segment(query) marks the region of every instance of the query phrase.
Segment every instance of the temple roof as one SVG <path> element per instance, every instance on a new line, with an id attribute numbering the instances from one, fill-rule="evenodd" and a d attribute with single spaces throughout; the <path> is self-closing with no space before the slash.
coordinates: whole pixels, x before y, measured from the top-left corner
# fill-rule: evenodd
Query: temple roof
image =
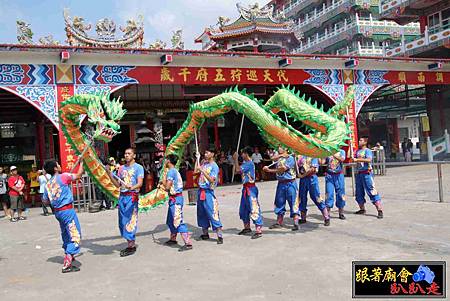
<path id="1" fill-rule="evenodd" d="M 229 19 L 225 17 L 219 17 L 217 24 L 206 29 L 194 42 L 202 42 L 202 39 L 207 35 L 212 40 L 219 40 L 224 39 L 257 33 L 284 35 L 293 36 L 296 40 L 291 23 L 284 20 L 275 18 L 273 15 L 273 6 L 266 6 L 260 9 L 257 3 L 246 8 L 239 4 L 237 6 L 240 16 L 233 22 L 228 25 Z"/>

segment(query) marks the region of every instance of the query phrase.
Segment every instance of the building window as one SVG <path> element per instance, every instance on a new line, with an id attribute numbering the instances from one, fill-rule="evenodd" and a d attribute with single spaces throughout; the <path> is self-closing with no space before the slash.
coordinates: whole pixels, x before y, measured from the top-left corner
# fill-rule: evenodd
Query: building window
<path id="1" fill-rule="evenodd" d="M 438 12 L 432 15 L 428 16 L 428 28 L 433 28 L 439 26 L 440 26 L 440 12 Z"/>
<path id="2" fill-rule="evenodd" d="M 450 19 L 450 8 L 446 8 L 448 9 L 443 10 L 441 14 L 442 16 L 442 25 L 443 29 L 447 29 L 449 27 Z"/>

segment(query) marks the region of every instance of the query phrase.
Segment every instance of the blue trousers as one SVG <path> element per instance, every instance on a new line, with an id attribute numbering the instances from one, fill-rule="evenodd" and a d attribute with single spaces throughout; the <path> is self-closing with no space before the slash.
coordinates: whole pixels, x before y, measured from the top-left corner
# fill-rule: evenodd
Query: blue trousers
<path id="1" fill-rule="evenodd" d="M 76 213 L 74 209 L 70 209 L 66 210 L 60 211 L 55 211 L 55 216 L 58 221 L 60 225 L 62 239 L 63 243 L 62 247 L 66 254 L 74 255 L 80 253 L 81 232 L 81 228 Z"/>
<path id="2" fill-rule="evenodd" d="M 187 233 L 188 229 L 186 225 L 183 220 L 183 209 L 184 201 L 183 196 L 178 196 L 174 197 L 170 197 L 168 204 L 168 211 L 167 216 L 166 223 L 170 230 L 171 234 L 182 233 Z"/>
<path id="3" fill-rule="evenodd" d="M 132 196 L 126 195 L 119 195 L 119 208 L 118 212 L 119 222 L 119 227 L 120 233 L 123 238 L 127 240 L 134 241 L 137 230 L 138 214 L 138 201 L 133 201 Z"/>
<path id="4" fill-rule="evenodd" d="M 360 173 L 356 175 L 355 187 L 356 201 L 359 204 L 363 204 L 366 202 L 365 197 L 365 192 L 366 192 L 373 204 L 374 203 L 378 201 L 382 201 L 380 196 L 375 188 L 374 179 L 373 181 L 373 176 L 370 172 L 369 174 Z"/>
<path id="5" fill-rule="evenodd" d="M 214 191 L 210 189 L 198 190 L 197 215 L 197 222 L 199 227 L 206 229 L 211 226 L 213 230 L 222 227 L 222 222 L 221 224 L 219 213 L 218 202 L 214 194 Z"/>
<path id="6" fill-rule="evenodd" d="M 285 205 L 287 200 L 290 208 L 290 216 L 292 219 L 295 215 L 299 215 L 299 201 L 297 191 L 298 190 L 297 183 L 294 181 L 290 182 L 278 182 L 274 204 L 274 211 L 276 215 L 284 215 L 286 211 Z"/>
<path id="7" fill-rule="evenodd" d="M 307 212 L 307 202 L 308 198 L 307 196 L 309 191 L 310 197 L 321 212 L 326 208 L 325 204 L 321 198 L 320 199 L 320 194 L 319 183 L 317 175 L 311 175 L 313 176 L 305 177 L 300 179 L 300 189 L 299 193 L 300 197 L 300 212 Z"/>
<path id="8" fill-rule="evenodd" d="M 345 178 L 343 172 L 338 174 L 327 174 L 325 175 L 326 205 L 329 208 L 333 208 L 335 196 L 336 194 L 336 207 L 340 209 L 345 207 Z"/>
<path id="9" fill-rule="evenodd" d="M 263 222 L 262 218 L 261 211 L 258 199 L 258 190 L 256 186 L 250 187 L 243 187 L 239 211 L 239 215 L 244 224 L 249 224 L 251 219 L 256 226 L 262 226 Z"/>

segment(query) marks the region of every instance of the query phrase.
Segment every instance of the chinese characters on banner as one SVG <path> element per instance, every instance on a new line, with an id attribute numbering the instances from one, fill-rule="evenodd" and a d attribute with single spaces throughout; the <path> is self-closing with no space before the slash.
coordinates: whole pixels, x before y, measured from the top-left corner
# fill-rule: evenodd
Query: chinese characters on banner
<path id="1" fill-rule="evenodd" d="M 311 72 L 314 70 L 292 69 L 248 68 L 199 67 L 139 66 L 128 71 L 127 76 L 135 79 L 141 84 L 186 84 L 190 85 L 197 84 L 220 85 L 261 84 L 279 85 L 284 84 L 303 84 L 307 83 L 314 84 L 344 84 L 343 74 L 342 70 L 322 70 L 325 72 Z M 351 82 L 362 84 L 378 84 L 382 83 L 399 84 L 450 84 L 450 72 L 436 71 L 372 71 L 362 70 L 359 72 L 353 72 Z M 336 77 L 331 75 L 336 73 Z"/>
<path id="2" fill-rule="evenodd" d="M 71 147 L 67 142 L 62 130 L 60 130 L 58 134 L 59 138 L 59 145 L 61 157 L 60 160 L 61 167 L 63 172 L 67 172 L 71 170 L 77 160 L 77 157 Z M 57 87 L 58 107 L 60 107 L 60 103 L 74 95 L 74 89 L 73 85 L 58 85 Z"/>
<path id="3" fill-rule="evenodd" d="M 450 80 L 450 74 L 447 72 L 423 72 L 401 71 L 390 71 L 383 77 L 386 79 L 392 84 L 449 84 Z"/>
<path id="4" fill-rule="evenodd" d="M 417 262 L 413 261 L 401 262 L 377 262 L 353 262 L 353 297 L 383 297 L 387 298 L 395 296 L 418 298 L 418 296 L 435 298 L 437 297 L 446 298 L 445 262 L 430 261 L 426 262 Z"/>
<path id="5" fill-rule="evenodd" d="M 302 73 L 297 70 L 271 69 L 228 68 L 220 68 L 176 67 L 159 67 L 159 83 L 163 84 L 165 83 L 169 84 L 173 83 L 182 84 L 223 84 L 230 85 L 264 83 L 271 84 L 288 84 L 292 82 L 296 82 L 307 79 L 310 76 L 301 69 Z M 291 75 L 292 80 L 289 79 Z M 150 77 L 148 80 L 152 80 Z"/>
<path id="6" fill-rule="evenodd" d="M 358 134 L 356 125 L 357 123 L 357 119 L 355 105 L 356 107 L 355 101 L 353 101 L 351 106 L 348 108 L 347 115 L 347 120 L 350 124 L 351 136 L 350 134 L 351 139 L 352 140 L 348 143 L 350 147 L 349 148 L 349 152 L 346 157 L 354 157 L 355 154 L 358 149 Z"/>

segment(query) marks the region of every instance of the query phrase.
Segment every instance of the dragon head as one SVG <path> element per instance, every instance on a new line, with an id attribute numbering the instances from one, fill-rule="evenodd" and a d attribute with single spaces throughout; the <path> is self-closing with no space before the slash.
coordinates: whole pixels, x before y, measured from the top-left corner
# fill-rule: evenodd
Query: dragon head
<path id="1" fill-rule="evenodd" d="M 114 136 L 120 133 L 120 126 L 118 123 L 125 114 L 126 110 L 122 108 L 123 104 L 119 99 L 114 99 L 110 100 L 110 94 L 102 94 L 97 97 L 92 97 L 88 104 L 87 118 L 85 118 L 93 130 L 91 131 L 93 139 L 106 142 L 110 142 Z"/>

